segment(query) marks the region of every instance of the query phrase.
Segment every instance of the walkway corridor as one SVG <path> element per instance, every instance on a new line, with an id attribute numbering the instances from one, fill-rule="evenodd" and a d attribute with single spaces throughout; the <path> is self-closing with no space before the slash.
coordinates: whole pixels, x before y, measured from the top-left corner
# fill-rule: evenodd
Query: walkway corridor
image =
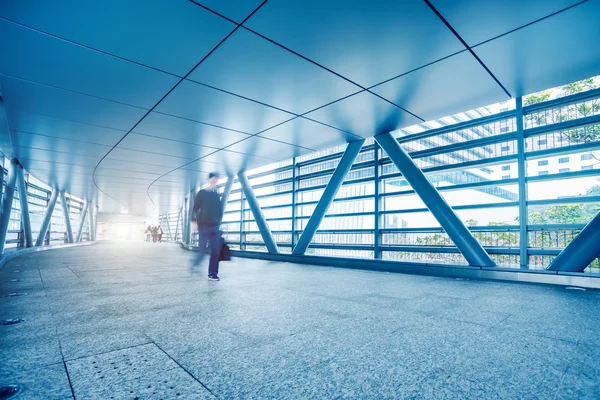
<path id="1" fill-rule="evenodd" d="M 16 325 L 0 326 L 0 385 L 22 385 L 21 399 L 264 399 L 386 399 L 390 398 L 439 399 L 473 398 L 486 399 L 600 399 L 600 292 L 572 290 L 559 287 L 381 273 L 238 259 L 222 265 L 220 283 L 206 280 L 206 261 L 198 271 L 188 267 L 189 253 L 172 244 L 130 243 L 101 243 L 89 246 L 42 252 L 14 259 L 0 270 L 0 319 L 25 319 Z"/>

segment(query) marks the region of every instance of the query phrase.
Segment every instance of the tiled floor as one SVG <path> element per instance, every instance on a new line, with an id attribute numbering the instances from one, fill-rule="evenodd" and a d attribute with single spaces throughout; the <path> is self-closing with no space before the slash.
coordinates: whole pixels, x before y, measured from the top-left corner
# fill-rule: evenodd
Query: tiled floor
<path id="1" fill-rule="evenodd" d="M 22 318 L 26 321 L 12 326 L 0 326 L 0 384 L 22 384 L 21 399 L 212 399 L 257 398 L 290 399 L 310 398 L 373 399 L 403 398 L 412 399 L 596 399 L 600 398 L 600 292 L 569 290 L 560 287 L 382 273 L 239 259 L 222 264 L 220 283 L 206 280 L 206 264 L 195 270 L 188 265 L 191 254 L 172 244 L 130 243 L 100 243 L 92 246 L 48 251 L 15 258 L 0 270 L 0 296 L 18 292 L 24 295 L 0 298 L 0 319 Z"/>

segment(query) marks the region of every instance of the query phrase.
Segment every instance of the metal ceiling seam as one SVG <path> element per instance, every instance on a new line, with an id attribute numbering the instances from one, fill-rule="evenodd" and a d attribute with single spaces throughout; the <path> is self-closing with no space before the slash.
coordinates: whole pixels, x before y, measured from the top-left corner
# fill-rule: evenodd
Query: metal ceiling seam
<path id="1" fill-rule="evenodd" d="M 85 93 L 48 84 L 6 74 L 0 72 L 0 75 L 8 78 L 36 85 L 54 89 L 69 93 L 71 93 L 109 102 L 116 104 L 122 105 L 143 110 L 148 110 L 147 108 L 123 102 Z M 71 122 L 76 122 L 75 120 Z M 114 129 L 113 127 L 109 129 Z"/>
<path id="2" fill-rule="evenodd" d="M 134 126 L 116 143 L 110 151 L 105 154 L 95 167 L 92 177 L 94 184 L 98 190 L 127 208 L 127 206 L 114 198 L 100 188 L 96 182 L 95 175 L 97 168 L 102 162 L 134 129 L 171 93 L 203 62 L 234 33 L 240 28 L 241 24 L 237 24 L 235 28 L 228 34 L 214 47 L 184 76 L 163 96 L 158 101 L 154 106 L 150 108 Z M 242 23 L 244 22 L 260 9 L 269 0 L 264 0 Z M 155 208 L 156 206 L 152 200 L 152 202 Z"/>
<path id="3" fill-rule="evenodd" d="M 30 26 L 13 20 L 2 16 L 0 16 L 0 20 L 1 19 L 8 22 L 53 38 L 61 41 L 99 53 L 104 55 L 124 61 L 159 72 L 169 75 L 174 77 L 181 78 L 179 75 L 168 72 L 152 66 L 148 65 L 123 57 L 89 46 L 65 38 Z"/>
<path id="4" fill-rule="evenodd" d="M 450 58 L 460 54 L 469 51 L 466 49 L 464 49 L 446 56 L 439 59 L 423 65 L 401 74 L 385 80 L 369 87 L 366 89 L 370 90 L 387 83 L 399 78 L 420 70 Z"/>
<path id="5" fill-rule="evenodd" d="M 167 116 L 200 124 L 229 131 L 248 135 L 253 135 L 249 133 L 231 128 L 228 128 L 213 124 L 196 120 L 186 117 L 175 115 L 168 113 L 160 111 L 152 111 L 153 113 Z M 132 133 L 140 134 L 140 132 L 134 131 Z"/>
<path id="6" fill-rule="evenodd" d="M 590 0 L 583 0 L 579 2 L 571 5 L 565 8 L 552 13 L 521 26 L 508 31 L 491 38 L 483 41 L 470 47 L 475 48 L 482 45 L 515 32 L 530 26 L 547 19 L 562 13 L 571 9 L 578 6 L 588 2 Z"/>
<path id="7" fill-rule="evenodd" d="M 423 0 L 429 7 L 464 46 L 479 63 L 487 72 L 501 88 L 509 98 L 513 98 L 511 94 L 499 80 L 491 71 L 473 50 L 458 33 L 443 16 L 435 7 L 429 0 Z"/>
<path id="8" fill-rule="evenodd" d="M 389 100 L 371 91 L 367 88 L 336 72 L 327 67 L 285 46 L 261 34 L 246 26 L 241 26 L 246 30 L 262 38 L 299 57 L 339 77 L 363 90 L 384 101 L 396 107 L 418 119 L 422 121 L 426 121 L 424 119 L 413 113 L 405 108 L 400 106 Z"/>
<path id="9" fill-rule="evenodd" d="M 79 140 L 54 136 L 43 134 L 24 131 L 15 129 L 12 129 L 9 131 L 21 134 L 29 135 L 46 137 L 52 139 L 62 140 L 74 142 L 99 146 L 106 147 L 112 147 L 109 145 L 101 144 L 97 143 Z"/>

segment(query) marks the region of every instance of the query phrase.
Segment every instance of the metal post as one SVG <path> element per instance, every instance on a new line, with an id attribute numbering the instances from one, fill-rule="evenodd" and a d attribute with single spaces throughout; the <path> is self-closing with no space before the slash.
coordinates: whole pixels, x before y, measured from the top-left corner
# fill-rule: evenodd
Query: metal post
<path id="1" fill-rule="evenodd" d="M 379 167 L 380 149 L 378 144 L 375 144 L 374 149 L 374 218 L 375 216 L 374 225 L 374 259 L 381 259 L 381 248 L 380 225 L 380 195 Z"/>
<path id="2" fill-rule="evenodd" d="M 51 196 L 48 202 L 37 239 L 36 238 L 35 246 L 41 246 L 45 243 L 46 234 L 50 225 L 51 220 L 59 192 L 55 187 L 52 191 Z"/>
<path id="3" fill-rule="evenodd" d="M 85 218 L 89 205 L 90 204 L 86 201 L 85 200 L 84 205 L 84 206 L 80 214 L 80 220 L 76 238 L 76 242 L 81 242 L 82 240 L 83 226 L 84 228 Z"/>
<path id="4" fill-rule="evenodd" d="M 194 228 L 194 224 L 192 222 L 193 207 L 194 207 L 196 193 L 194 189 L 190 193 L 190 200 L 188 206 L 189 208 L 188 213 L 188 217 L 186 220 L 187 229 L 186 242 L 188 245 L 192 245 L 192 240 Z"/>
<path id="5" fill-rule="evenodd" d="M 97 237 L 97 223 L 98 209 L 96 205 L 93 205 L 92 209 L 93 221 L 93 240 L 96 241 Z"/>
<path id="6" fill-rule="evenodd" d="M 165 219 L 169 236 L 169 240 L 173 240 L 170 224 L 170 223 L 169 219 L 168 214 L 165 213 Z"/>
<path id="7" fill-rule="evenodd" d="M 242 190 L 240 194 L 240 208 L 241 212 L 240 217 L 240 239 L 239 244 L 240 250 L 245 250 L 245 244 L 244 223 L 244 219 L 245 213 L 244 209 L 245 197 L 243 190 Z"/>
<path id="8" fill-rule="evenodd" d="M 293 255 L 303 255 L 308 247 L 327 211 L 342 184 L 345 177 L 352 166 L 363 145 L 364 140 L 359 140 L 348 144 L 342 157 L 323 193 L 298 241 L 292 252 Z"/>
<path id="9" fill-rule="evenodd" d="M 176 225 L 175 236 L 173 240 L 176 241 L 177 241 L 179 230 L 179 226 L 182 212 L 182 208 L 180 208 L 178 214 Z"/>
<path id="10" fill-rule="evenodd" d="M 516 113 L 517 145 L 518 155 L 517 162 L 518 174 L 519 214 L 520 236 L 520 264 L 521 268 L 528 269 L 528 231 L 527 227 L 528 223 L 527 202 L 526 168 L 525 147 L 525 141 L 523 121 L 523 108 L 522 97 L 515 98 L 516 106 Z"/>
<path id="11" fill-rule="evenodd" d="M 17 185 L 19 196 L 21 211 L 21 217 L 23 226 L 24 242 L 24 247 L 29 248 L 33 246 L 33 241 L 28 201 L 27 184 L 25 180 L 23 167 L 19 164 L 17 168 Z"/>
<path id="12" fill-rule="evenodd" d="M 600 211 L 552 262 L 547 269 L 551 271 L 583 272 L 592 261 L 600 255 Z"/>
<path id="13" fill-rule="evenodd" d="M 17 170 L 19 167 L 17 159 L 11 160 L 8 172 L 8 178 L 3 198 L 3 204 L 2 215 L 0 219 L 0 254 L 4 254 L 5 243 L 9 225 L 12 208 L 17 177 Z"/>
<path id="14" fill-rule="evenodd" d="M 275 254 L 279 253 L 278 248 L 263 214 L 259 204 L 255 196 L 252 188 L 246 176 L 245 172 L 240 172 L 237 176 L 249 205 L 266 247 L 269 253 L 273 253 Z"/>
<path id="15" fill-rule="evenodd" d="M 70 216 L 69 210 L 70 208 L 67 203 L 66 198 L 64 191 L 60 191 L 59 194 L 64 217 L 67 236 L 68 243 L 73 243 L 73 235 L 71 227 Z"/>
<path id="16" fill-rule="evenodd" d="M 88 240 L 93 242 L 94 238 L 93 234 L 94 228 L 94 220 L 93 213 L 94 205 L 93 203 L 89 206 L 88 211 Z"/>
<path id="17" fill-rule="evenodd" d="M 233 176 L 229 176 L 224 187 L 224 188 L 223 192 L 221 196 L 221 200 L 223 212 L 224 214 L 227 205 L 230 194 L 232 187 L 234 178 Z"/>
<path id="18" fill-rule="evenodd" d="M 291 215 L 291 248 L 293 249 L 295 246 L 297 241 L 296 238 L 296 201 L 297 179 L 297 170 L 296 159 L 294 156 L 292 164 L 292 199 L 291 204 L 292 208 Z"/>
<path id="19" fill-rule="evenodd" d="M 377 142 L 388 155 L 407 181 L 432 213 L 471 266 L 492 267 L 495 263 L 454 212 L 435 188 L 427 179 L 421 170 L 401 147 L 390 133 L 374 136 Z"/>

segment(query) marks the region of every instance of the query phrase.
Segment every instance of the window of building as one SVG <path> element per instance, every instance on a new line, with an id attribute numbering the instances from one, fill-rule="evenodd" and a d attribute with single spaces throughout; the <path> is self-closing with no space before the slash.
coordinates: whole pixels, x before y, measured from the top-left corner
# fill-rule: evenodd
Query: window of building
<path id="1" fill-rule="evenodd" d="M 488 174 L 492 174 L 493 172 L 493 170 L 489 168 L 480 168 L 481 171 Z"/>
<path id="2" fill-rule="evenodd" d="M 547 166 L 548 164 L 548 160 L 540 160 L 542 161 L 538 161 L 538 166 Z"/>
<path id="3" fill-rule="evenodd" d="M 500 132 L 503 133 L 507 132 L 509 131 L 509 127 L 507 126 L 504 126 L 500 127 Z"/>
<path id="4" fill-rule="evenodd" d="M 506 166 L 502 166 L 502 171 L 510 171 L 511 168 L 510 165 L 504 165 Z"/>
<path id="5" fill-rule="evenodd" d="M 569 157 L 562 157 L 560 158 L 559 158 L 558 162 L 561 163 L 568 163 L 569 161 Z"/>
<path id="6" fill-rule="evenodd" d="M 587 166 L 582 166 L 581 170 L 592 170 L 593 168 L 593 166 L 591 165 Z"/>
<path id="7" fill-rule="evenodd" d="M 582 162 L 583 161 L 588 160 L 594 159 L 593 158 L 592 154 L 585 154 L 581 155 L 581 157 Z"/>
<path id="8" fill-rule="evenodd" d="M 510 151 L 510 146 L 506 145 L 507 146 L 501 146 L 501 151 L 503 152 Z"/>
<path id="9" fill-rule="evenodd" d="M 559 169 L 559 173 L 565 173 L 570 172 L 570 168 L 561 168 L 563 169 Z"/>
<path id="10" fill-rule="evenodd" d="M 542 139 L 538 140 L 538 145 L 540 146 L 547 145 L 547 139 Z"/>
<path id="11" fill-rule="evenodd" d="M 505 179 L 509 179 L 512 177 L 509 175 L 506 175 L 502 176 L 503 181 Z"/>
<path id="12" fill-rule="evenodd" d="M 542 170 L 544 171 L 539 171 L 539 173 L 537 174 L 542 175 L 548 175 L 548 171 L 546 170 Z"/>

